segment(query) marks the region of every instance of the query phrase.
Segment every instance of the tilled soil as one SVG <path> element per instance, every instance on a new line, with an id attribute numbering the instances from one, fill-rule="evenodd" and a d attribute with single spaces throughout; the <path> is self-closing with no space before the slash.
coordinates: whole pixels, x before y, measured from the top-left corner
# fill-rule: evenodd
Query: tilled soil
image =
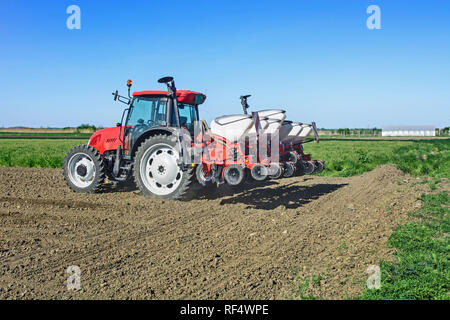
<path id="1" fill-rule="evenodd" d="M 135 189 L 120 189 L 108 184 L 100 194 L 75 194 L 66 187 L 60 169 L 0 168 L 0 299 L 294 299 L 307 297 L 339 299 L 353 297 L 361 293 L 365 286 L 367 266 L 392 257 L 386 243 L 395 226 L 406 221 L 408 212 L 421 205 L 416 199 L 425 189 L 416 179 L 406 176 L 393 166 L 386 165 L 357 177 L 339 178 L 304 176 L 249 185 L 239 192 L 213 190 L 199 195 L 198 199 L 187 202 L 167 201 L 145 198 Z M 74 265 L 81 269 L 81 290 L 67 290 L 68 267 Z"/>

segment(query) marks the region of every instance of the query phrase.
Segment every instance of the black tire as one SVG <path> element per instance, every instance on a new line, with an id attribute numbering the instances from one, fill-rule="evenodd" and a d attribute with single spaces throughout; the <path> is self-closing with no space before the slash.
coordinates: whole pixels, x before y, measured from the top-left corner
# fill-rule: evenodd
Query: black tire
<path id="1" fill-rule="evenodd" d="M 285 166 L 283 172 L 283 177 L 287 178 L 291 177 L 295 174 L 296 168 L 297 168 L 295 164 L 291 162 L 285 162 L 284 164 Z"/>
<path id="2" fill-rule="evenodd" d="M 262 181 L 267 179 L 268 175 L 268 169 L 264 166 L 260 164 L 256 164 L 251 168 L 250 172 L 252 177 L 255 181 Z"/>
<path id="3" fill-rule="evenodd" d="M 173 200 L 181 200 L 179 199 L 187 200 L 194 196 L 194 192 L 189 192 L 191 188 L 191 184 L 194 178 L 193 167 L 190 167 L 184 171 L 180 170 L 180 181 L 178 186 L 174 188 L 172 192 L 164 195 L 156 194 L 147 188 L 141 175 L 141 164 L 143 160 L 143 157 L 148 149 L 157 144 L 165 145 L 178 151 L 178 138 L 174 135 L 167 135 L 163 134 L 161 135 L 157 135 L 150 137 L 143 142 L 138 148 L 135 155 L 133 170 L 134 180 L 136 185 L 144 196 Z"/>
<path id="4" fill-rule="evenodd" d="M 213 184 L 211 179 L 210 177 L 206 177 L 203 168 L 203 164 L 198 164 L 195 171 L 197 181 L 201 186 L 205 187 L 210 186 Z"/>
<path id="5" fill-rule="evenodd" d="M 226 181 L 228 185 L 235 187 L 237 187 L 245 183 L 246 178 L 246 174 L 245 167 L 244 169 L 241 165 L 235 164 L 231 164 L 224 169 L 224 180 Z"/>
<path id="6" fill-rule="evenodd" d="M 295 166 L 297 164 L 298 160 L 299 157 L 297 153 L 291 151 L 290 153 L 289 151 L 286 157 L 286 161 L 292 162 Z"/>
<path id="7" fill-rule="evenodd" d="M 315 160 L 314 162 L 315 170 L 314 168 L 314 173 L 321 173 L 324 169 L 324 165 L 323 161 L 321 161 Z"/>
<path id="8" fill-rule="evenodd" d="M 276 163 L 271 163 L 269 166 L 269 172 L 273 171 L 273 174 L 270 174 L 269 177 L 271 179 L 277 179 L 281 178 L 281 177 L 283 173 L 283 169 L 280 164 Z"/>
<path id="9" fill-rule="evenodd" d="M 311 161 L 302 161 L 301 164 L 303 168 L 303 173 L 307 175 L 312 174 L 314 172 L 315 168 L 314 163 Z"/>
<path id="10" fill-rule="evenodd" d="M 89 145 L 78 145 L 70 150 L 67 154 L 64 159 L 63 168 L 63 174 L 65 182 L 72 191 L 80 193 L 93 193 L 98 192 L 102 185 L 104 181 L 105 177 L 105 169 L 103 159 L 101 155 L 98 150 L 93 147 Z M 69 164 L 72 165 L 72 161 L 74 161 L 74 157 L 78 157 L 80 155 L 84 155 L 92 160 L 93 166 L 95 169 L 95 173 L 89 185 L 82 187 L 76 184 L 76 177 L 68 171 L 70 171 Z"/>

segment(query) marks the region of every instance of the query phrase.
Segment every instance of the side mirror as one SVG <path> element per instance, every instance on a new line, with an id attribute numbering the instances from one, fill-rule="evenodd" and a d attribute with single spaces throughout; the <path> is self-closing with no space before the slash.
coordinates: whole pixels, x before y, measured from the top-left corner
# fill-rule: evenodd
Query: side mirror
<path id="1" fill-rule="evenodd" d="M 120 123 L 116 123 L 117 128 L 118 127 L 121 127 L 122 124 Z"/>
<path id="2" fill-rule="evenodd" d="M 117 90 L 113 93 L 112 93 L 114 97 L 114 101 L 116 101 L 118 97 L 118 90 Z"/>

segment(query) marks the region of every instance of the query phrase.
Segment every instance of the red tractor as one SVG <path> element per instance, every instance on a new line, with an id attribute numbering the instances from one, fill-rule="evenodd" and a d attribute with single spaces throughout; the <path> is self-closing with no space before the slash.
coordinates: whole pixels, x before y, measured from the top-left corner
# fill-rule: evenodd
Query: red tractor
<path id="1" fill-rule="evenodd" d="M 133 180 L 142 193 L 147 196 L 155 196 L 168 199 L 178 199 L 184 196 L 189 189 L 194 176 L 194 164 L 182 160 L 184 151 L 180 149 L 180 141 L 184 138 L 179 133 L 181 128 L 193 134 L 194 123 L 199 121 L 199 115 L 198 106 L 204 102 L 206 98 L 204 94 L 192 91 L 182 90 L 176 90 L 174 81 L 172 77 L 163 77 L 157 82 L 167 84 L 167 91 L 145 91 L 130 93 L 132 82 L 128 81 L 128 97 L 120 96 L 116 90 L 114 94 L 114 99 L 126 104 L 127 108 L 123 112 L 121 122 L 115 127 L 99 130 L 92 135 L 87 145 L 79 145 L 70 150 L 64 160 L 63 172 L 66 183 L 74 192 L 92 193 L 98 191 L 104 181 L 105 177 L 112 181 L 123 182 Z"/>
<path id="2" fill-rule="evenodd" d="M 296 170 L 294 162 L 285 154 L 291 154 L 313 167 L 311 172 L 302 172 L 311 174 L 315 166 L 307 160 L 302 150 L 290 149 L 301 145 L 283 144 L 277 139 L 285 117 L 284 110 L 265 110 L 248 115 L 246 111 L 248 107 L 246 100 L 249 96 L 240 97 L 245 113 L 219 117 L 212 121 L 210 130 L 206 123 L 199 120 L 199 107 L 206 99 L 206 95 L 193 91 L 177 90 L 172 76 L 157 80 L 167 85 L 167 91 L 145 91 L 130 93 L 132 82 L 128 81 L 128 97 L 121 96 L 115 90 L 114 99 L 127 105 L 117 126 L 95 132 L 90 139 L 88 145 L 80 145 L 70 150 L 64 160 L 64 177 L 68 185 L 73 191 L 93 193 L 99 190 L 106 176 L 112 182 L 125 182 L 133 180 L 143 194 L 168 199 L 178 199 L 188 195 L 194 181 L 202 186 L 226 184 L 233 186 L 239 186 L 249 179 L 260 181 L 269 178 L 291 177 Z M 274 141 L 265 138 L 275 137 Z"/>

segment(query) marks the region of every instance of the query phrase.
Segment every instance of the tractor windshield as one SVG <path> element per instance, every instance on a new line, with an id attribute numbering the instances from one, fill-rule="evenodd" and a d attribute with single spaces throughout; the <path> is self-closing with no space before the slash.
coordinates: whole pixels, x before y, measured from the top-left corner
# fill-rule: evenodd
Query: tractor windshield
<path id="1" fill-rule="evenodd" d="M 198 111 L 197 106 L 188 104 L 179 103 L 178 105 L 180 124 L 181 127 L 185 126 L 184 127 L 188 130 L 192 132 L 193 132 L 195 122 L 199 120 Z"/>
<path id="2" fill-rule="evenodd" d="M 167 100 L 157 97 L 139 97 L 134 99 L 133 106 L 128 114 L 128 118 L 127 125 L 133 127 L 137 126 L 146 128 L 141 128 L 141 132 L 144 129 L 160 124 L 165 121 L 166 105 Z"/>

